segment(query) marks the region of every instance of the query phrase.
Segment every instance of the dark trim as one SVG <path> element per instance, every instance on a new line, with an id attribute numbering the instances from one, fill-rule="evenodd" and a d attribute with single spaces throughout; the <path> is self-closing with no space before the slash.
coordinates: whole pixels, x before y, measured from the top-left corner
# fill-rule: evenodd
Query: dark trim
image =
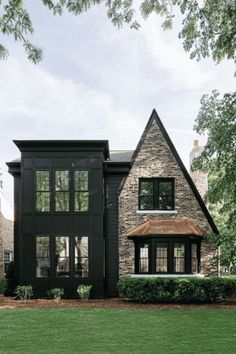
<path id="1" fill-rule="evenodd" d="M 62 151 L 99 151 L 103 152 L 105 159 L 109 158 L 109 144 L 108 140 L 12 140 L 21 152 L 30 151 L 44 151 L 48 152 L 55 151 L 57 152 Z"/>
<path id="2" fill-rule="evenodd" d="M 19 161 L 16 162 L 14 161 L 10 162 L 7 162 L 6 164 L 8 167 L 8 172 L 13 176 L 17 174 L 20 174 L 21 164 L 21 162 Z"/>
<path id="3" fill-rule="evenodd" d="M 152 113 L 143 133 L 135 151 L 134 152 L 132 159 L 132 164 L 133 164 L 141 148 L 145 138 L 154 120 L 155 120 L 168 145 L 177 162 L 187 181 L 194 195 L 197 200 L 213 231 L 216 235 L 219 235 L 219 232 L 207 208 L 189 174 L 183 163 L 172 142 L 155 109 L 153 109 Z"/>

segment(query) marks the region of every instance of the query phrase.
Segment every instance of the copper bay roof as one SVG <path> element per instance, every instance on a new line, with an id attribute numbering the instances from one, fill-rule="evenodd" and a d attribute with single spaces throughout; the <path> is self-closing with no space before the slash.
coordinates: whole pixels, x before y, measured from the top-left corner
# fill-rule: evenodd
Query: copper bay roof
<path id="1" fill-rule="evenodd" d="M 128 238 L 139 237 L 151 235 L 173 235 L 192 236 L 190 235 L 199 236 L 204 236 L 204 231 L 200 228 L 194 225 L 193 223 L 186 219 L 176 219 L 174 220 L 151 220 L 144 223 L 136 228 L 132 230 L 127 234 Z"/>

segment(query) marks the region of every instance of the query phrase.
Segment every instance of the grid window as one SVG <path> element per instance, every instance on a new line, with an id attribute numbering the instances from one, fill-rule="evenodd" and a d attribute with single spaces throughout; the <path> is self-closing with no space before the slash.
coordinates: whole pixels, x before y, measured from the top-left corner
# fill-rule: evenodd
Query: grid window
<path id="1" fill-rule="evenodd" d="M 55 171 L 55 211 L 65 212 L 69 211 L 69 171 Z"/>
<path id="2" fill-rule="evenodd" d="M 45 236 L 46 237 L 38 236 L 36 238 L 36 277 L 39 278 L 45 278 L 50 276 L 50 242 L 49 237 Z"/>
<path id="3" fill-rule="evenodd" d="M 196 243 L 192 243 L 191 246 L 191 273 L 193 274 L 197 274 L 198 272 L 198 262 L 197 249 L 197 245 Z"/>
<path id="4" fill-rule="evenodd" d="M 74 210 L 77 212 L 81 212 L 88 211 L 89 207 L 89 201 L 88 182 L 88 171 L 83 170 L 85 171 L 75 171 L 74 178 L 74 188 L 75 192 L 74 199 Z"/>
<path id="5" fill-rule="evenodd" d="M 74 242 L 75 266 L 75 277 L 84 278 L 88 278 L 89 270 L 88 251 L 88 238 L 87 236 L 83 236 L 81 237 L 75 237 Z"/>
<path id="6" fill-rule="evenodd" d="M 140 247 L 139 252 L 140 250 L 139 257 L 139 272 L 142 273 L 148 273 L 149 271 L 149 245 L 147 244 L 141 244 Z"/>
<path id="7" fill-rule="evenodd" d="M 156 246 L 156 272 L 159 273 L 167 273 L 168 269 L 168 243 L 157 243 Z"/>
<path id="8" fill-rule="evenodd" d="M 185 244 L 183 243 L 174 243 L 174 273 L 184 273 L 185 271 Z"/>
<path id="9" fill-rule="evenodd" d="M 4 272 L 6 275 L 8 268 L 8 267 L 11 261 L 12 262 L 13 260 L 13 252 L 11 251 L 4 251 Z"/>
<path id="10" fill-rule="evenodd" d="M 35 177 L 36 191 L 35 201 L 36 205 L 36 211 L 39 212 L 49 212 L 50 210 L 50 172 L 48 171 L 41 171 L 37 170 L 36 173 Z"/>
<path id="11" fill-rule="evenodd" d="M 69 277 L 69 271 L 70 273 L 69 264 L 69 237 L 65 236 L 55 237 L 55 249 L 56 275 L 58 277 Z"/>
<path id="12" fill-rule="evenodd" d="M 151 178 L 149 179 L 140 179 L 139 188 L 139 210 L 174 210 L 174 178 Z"/>

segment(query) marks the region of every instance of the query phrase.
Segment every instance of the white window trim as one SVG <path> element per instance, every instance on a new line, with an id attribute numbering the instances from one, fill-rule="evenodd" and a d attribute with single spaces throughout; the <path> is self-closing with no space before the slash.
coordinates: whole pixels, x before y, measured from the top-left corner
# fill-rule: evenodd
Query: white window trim
<path id="1" fill-rule="evenodd" d="M 139 214 L 177 214 L 177 210 L 137 210 L 136 213 Z"/>

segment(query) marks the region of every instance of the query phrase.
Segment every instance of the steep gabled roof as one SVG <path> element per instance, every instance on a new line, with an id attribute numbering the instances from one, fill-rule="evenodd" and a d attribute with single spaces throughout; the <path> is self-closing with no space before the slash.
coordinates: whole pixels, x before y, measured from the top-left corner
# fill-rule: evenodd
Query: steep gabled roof
<path id="1" fill-rule="evenodd" d="M 210 225 L 212 229 L 212 230 L 215 234 L 219 234 L 219 232 L 208 210 L 195 185 L 192 180 L 192 179 L 184 165 L 170 138 L 155 109 L 153 109 L 152 113 L 139 142 L 136 148 L 132 157 L 132 162 L 133 164 L 139 152 L 149 130 L 154 120 L 155 120 L 162 134 L 172 153 L 175 159 L 190 187 L 200 206 Z"/>

